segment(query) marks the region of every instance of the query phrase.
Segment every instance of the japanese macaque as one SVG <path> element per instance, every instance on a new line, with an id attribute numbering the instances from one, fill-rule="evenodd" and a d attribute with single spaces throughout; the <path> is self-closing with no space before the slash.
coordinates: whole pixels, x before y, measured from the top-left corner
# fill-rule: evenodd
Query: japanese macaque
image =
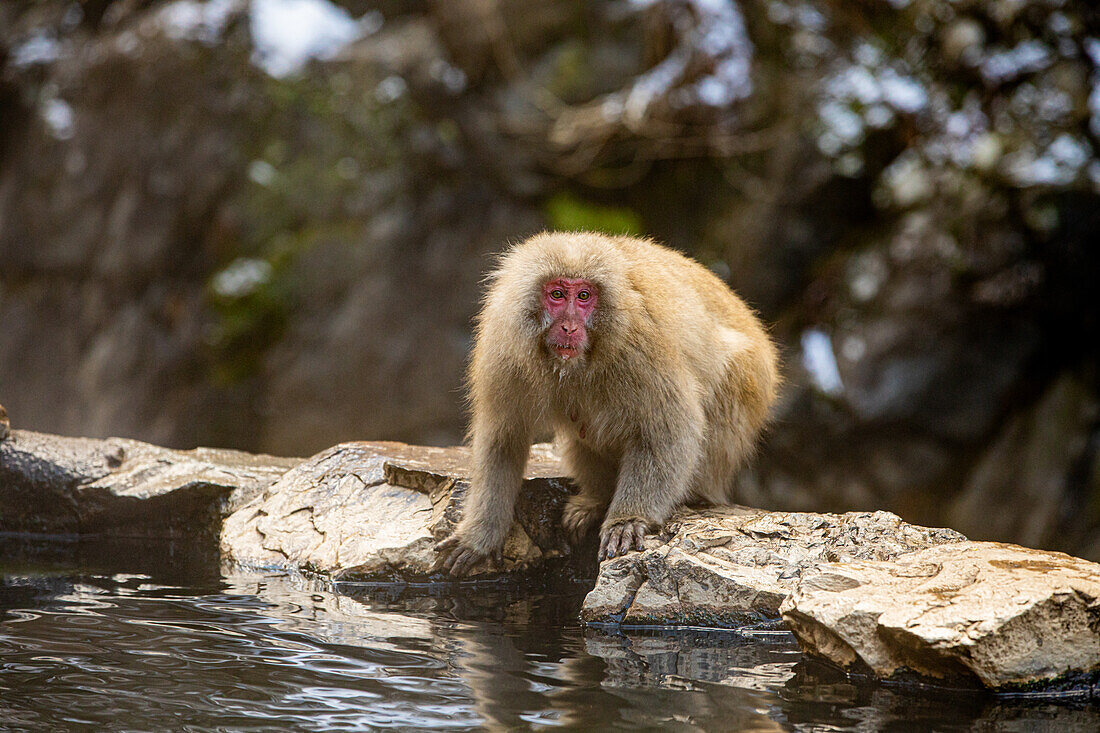
<path id="1" fill-rule="evenodd" d="M 498 554 L 510 529 L 529 449 L 535 435 L 551 427 L 568 472 L 580 489 L 566 504 L 561 522 L 574 542 L 600 522 L 600 560 L 642 548 L 646 532 L 658 529 L 676 508 L 688 502 L 727 503 L 735 472 L 752 452 L 776 395 L 778 380 L 777 351 L 755 314 L 724 283 L 701 264 L 648 240 L 587 233 L 541 233 L 510 249 L 489 278 L 468 374 L 474 472 L 456 532 L 438 544 L 441 568 L 456 576 L 466 575 L 481 559 Z"/>

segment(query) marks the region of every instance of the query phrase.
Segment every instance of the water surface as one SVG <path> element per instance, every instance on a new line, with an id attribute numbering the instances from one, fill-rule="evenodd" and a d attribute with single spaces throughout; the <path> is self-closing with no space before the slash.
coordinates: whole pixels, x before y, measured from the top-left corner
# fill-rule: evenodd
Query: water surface
<path id="1" fill-rule="evenodd" d="M 223 570 L 210 553 L 177 545 L 59 540 L 46 542 L 0 537 L 0 730 L 436 730 L 572 728 L 592 730 L 1007 731 L 1100 731 L 1100 709 L 1089 703 L 1008 701 L 983 694 L 930 692 L 854 684 L 805 663 L 789 633 L 766 629 L 621 634 L 582 628 L 575 619 L 587 585 L 566 581 L 534 589 L 475 588 L 459 594 L 409 589 L 334 588 L 298 577 Z"/>

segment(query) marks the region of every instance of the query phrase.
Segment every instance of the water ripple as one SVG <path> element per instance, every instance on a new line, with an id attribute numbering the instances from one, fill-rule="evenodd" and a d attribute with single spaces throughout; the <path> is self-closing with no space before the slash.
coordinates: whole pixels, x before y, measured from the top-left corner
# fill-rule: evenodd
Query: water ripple
<path id="1" fill-rule="evenodd" d="M 323 730 L 609 729 L 738 730 L 1027 729 L 1034 725 L 1060 730 L 1100 730 L 1100 712 L 1087 707 L 1018 705 L 974 695 L 945 704 L 881 688 L 868 688 L 811 674 L 788 633 L 691 632 L 618 635 L 583 629 L 574 620 L 585 588 L 542 594 L 514 590 L 478 591 L 478 598 L 355 598 L 301 579 L 244 573 L 220 575 L 153 564 L 92 573 L 79 565 L 46 571 L 12 567 L 0 551 L 0 730 Z"/>

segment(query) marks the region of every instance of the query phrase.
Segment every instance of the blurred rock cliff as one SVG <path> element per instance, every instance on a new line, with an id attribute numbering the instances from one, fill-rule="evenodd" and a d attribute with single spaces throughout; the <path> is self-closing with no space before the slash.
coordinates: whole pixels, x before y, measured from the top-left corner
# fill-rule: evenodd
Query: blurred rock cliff
<path id="1" fill-rule="evenodd" d="M 916 523 L 949 525 L 977 539 L 1003 539 L 1100 558 L 1100 296 L 1100 11 L 1090 2 L 964 0 L 618 0 L 613 2 L 416 0 L 40 0 L 0 3 L 0 396 L 16 427 L 87 436 L 124 435 L 180 448 L 203 444 L 302 456 L 349 438 L 446 444 L 463 438 L 461 377 L 482 275 L 503 245 L 546 227 L 647 233 L 689 252 L 720 274 L 762 313 L 783 346 L 787 386 L 762 454 L 742 479 L 744 502 L 774 509 L 889 509 Z"/>

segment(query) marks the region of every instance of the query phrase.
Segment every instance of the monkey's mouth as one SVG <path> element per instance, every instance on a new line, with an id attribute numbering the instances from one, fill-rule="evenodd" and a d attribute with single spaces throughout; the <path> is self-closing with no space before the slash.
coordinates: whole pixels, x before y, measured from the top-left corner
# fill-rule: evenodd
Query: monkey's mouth
<path id="1" fill-rule="evenodd" d="M 567 361 L 580 355 L 581 351 L 578 346 L 561 344 L 551 344 L 551 349 L 554 354 L 564 361 Z"/>

